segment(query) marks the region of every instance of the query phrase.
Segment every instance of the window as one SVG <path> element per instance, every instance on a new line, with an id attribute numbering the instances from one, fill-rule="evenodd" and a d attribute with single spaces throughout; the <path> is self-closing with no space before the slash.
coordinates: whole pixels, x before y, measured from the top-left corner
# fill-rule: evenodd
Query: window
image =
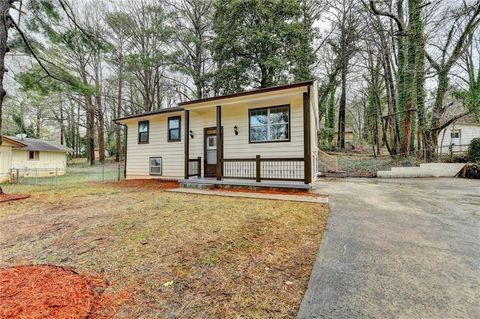
<path id="1" fill-rule="evenodd" d="M 39 160 L 39 151 L 29 151 L 28 158 L 30 160 Z"/>
<path id="2" fill-rule="evenodd" d="M 138 123 L 138 143 L 141 144 L 145 144 L 149 143 L 149 121 L 143 121 Z"/>
<path id="3" fill-rule="evenodd" d="M 175 117 L 169 117 L 168 120 L 168 141 L 171 142 L 176 142 L 181 140 L 180 131 L 181 119 L 180 115 Z"/>
<path id="4" fill-rule="evenodd" d="M 162 157 L 151 157 L 150 160 L 149 169 L 150 175 L 162 175 Z"/>
<path id="5" fill-rule="evenodd" d="M 457 138 L 456 139 L 460 138 L 460 130 L 452 130 L 451 135 L 451 139 Z"/>
<path id="6" fill-rule="evenodd" d="M 250 143 L 269 142 L 273 142 L 290 141 L 290 105 L 280 106 L 258 109 L 253 109 L 249 111 L 250 135 Z"/>

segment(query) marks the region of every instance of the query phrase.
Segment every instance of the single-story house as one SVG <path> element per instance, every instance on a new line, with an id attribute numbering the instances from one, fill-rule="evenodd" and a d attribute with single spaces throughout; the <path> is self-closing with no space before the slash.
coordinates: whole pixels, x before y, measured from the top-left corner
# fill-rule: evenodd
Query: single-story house
<path id="1" fill-rule="evenodd" d="M 126 179 L 158 178 L 163 179 L 175 179 L 187 184 L 192 183 L 269 186 L 273 183 L 307 188 L 317 176 L 317 157 L 318 151 L 317 134 L 319 125 L 317 84 L 314 80 L 300 83 L 259 89 L 180 103 L 175 107 L 162 109 L 116 119 L 115 123 L 127 126 Z"/>
<path id="2" fill-rule="evenodd" d="M 470 118 L 465 118 L 457 121 L 444 129 L 440 133 L 438 137 L 438 154 L 463 153 L 467 152 L 471 141 L 474 138 L 480 138 L 480 123 L 476 122 Z"/>
<path id="3" fill-rule="evenodd" d="M 64 175 L 66 171 L 67 156 L 68 148 L 53 142 L 32 138 L 28 138 L 23 135 L 12 137 L 2 136 L 2 144 L 0 147 L 0 182 L 5 182 L 9 181 L 13 170 L 16 175 L 17 169 L 20 176 L 28 177 L 44 177 L 54 175 L 56 171 L 58 175 Z"/>

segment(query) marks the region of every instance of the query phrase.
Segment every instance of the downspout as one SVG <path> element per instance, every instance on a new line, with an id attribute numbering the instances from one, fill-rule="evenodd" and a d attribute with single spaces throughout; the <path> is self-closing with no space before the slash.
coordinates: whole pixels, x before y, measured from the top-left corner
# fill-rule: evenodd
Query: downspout
<path id="1" fill-rule="evenodd" d="M 125 129 L 124 149 L 124 176 L 125 180 L 127 176 L 127 155 L 128 137 L 128 126 L 126 125 L 121 124 Z"/>

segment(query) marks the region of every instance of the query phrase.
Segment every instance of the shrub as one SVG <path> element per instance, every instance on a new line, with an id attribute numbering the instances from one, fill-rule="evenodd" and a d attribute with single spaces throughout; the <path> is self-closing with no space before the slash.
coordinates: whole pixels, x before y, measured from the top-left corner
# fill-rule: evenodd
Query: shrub
<path id="1" fill-rule="evenodd" d="M 468 160 L 472 161 L 473 162 L 480 161 L 480 138 L 473 138 L 468 149 L 468 153 L 467 154 Z"/>

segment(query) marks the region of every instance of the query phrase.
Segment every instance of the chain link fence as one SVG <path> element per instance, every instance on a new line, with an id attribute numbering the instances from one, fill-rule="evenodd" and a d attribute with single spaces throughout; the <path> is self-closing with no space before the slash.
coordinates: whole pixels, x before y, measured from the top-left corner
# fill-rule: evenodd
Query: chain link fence
<path id="1" fill-rule="evenodd" d="M 106 182 L 119 181 L 124 179 L 124 164 L 99 164 L 101 165 L 89 166 L 68 166 L 67 168 L 61 167 L 36 169 L 38 168 L 14 168 L 10 170 L 10 183 L 14 184 L 31 185 L 59 185 L 74 184 L 86 182 Z"/>

